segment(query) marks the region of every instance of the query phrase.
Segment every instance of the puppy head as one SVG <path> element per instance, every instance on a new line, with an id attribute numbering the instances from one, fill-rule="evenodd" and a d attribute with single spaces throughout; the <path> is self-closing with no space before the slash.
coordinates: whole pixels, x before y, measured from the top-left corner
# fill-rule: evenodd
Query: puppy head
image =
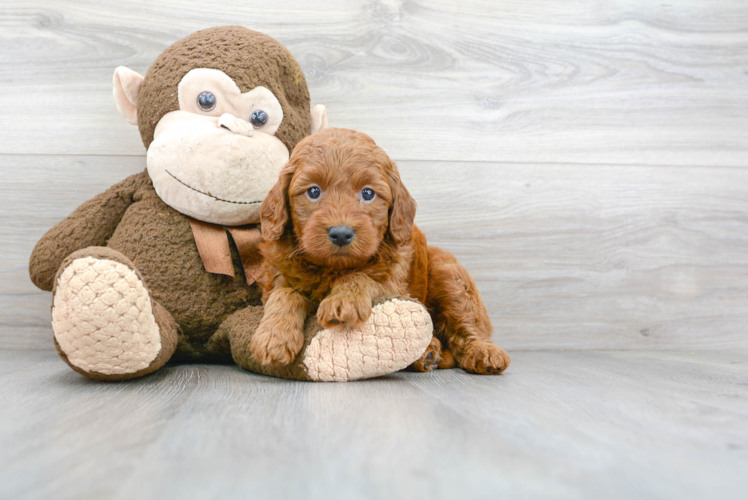
<path id="1" fill-rule="evenodd" d="M 278 240 L 286 230 L 291 229 L 299 247 L 311 262 L 328 267 L 343 268 L 359 266 L 376 254 L 381 242 L 387 238 L 397 245 L 404 243 L 410 237 L 416 210 L 415 202 L 401 181 L 397 168 L 384 151 L 368 136 L 362 133 L 344 129 L 329 128 L 306 138 L 297 145 L 279 179 L 264 201 L 261 210 L 263 237 L 268 241 Z"/>

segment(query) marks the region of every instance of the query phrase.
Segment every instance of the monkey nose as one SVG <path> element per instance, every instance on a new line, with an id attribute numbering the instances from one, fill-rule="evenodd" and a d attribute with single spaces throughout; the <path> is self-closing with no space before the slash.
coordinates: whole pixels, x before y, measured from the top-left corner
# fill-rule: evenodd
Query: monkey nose
<path id="1" fill-rule="evenodd" d="M 328 236 L 332 243 L 340 247 L 346 246 L 351 243 L 355 236 L 355 232 L 354 229 L 347 225 L 339 225 L 333 227 L 328 230 Z"/>
<path id="2" fill-rule="evenodd" d="M 250 137 L 252 137 L 254 132 L 254 128 L 248 121 L 240 119 L 229 113 L 223 113 L 218 120 L 218 126 L 226 129 L 233 133 Z"/>

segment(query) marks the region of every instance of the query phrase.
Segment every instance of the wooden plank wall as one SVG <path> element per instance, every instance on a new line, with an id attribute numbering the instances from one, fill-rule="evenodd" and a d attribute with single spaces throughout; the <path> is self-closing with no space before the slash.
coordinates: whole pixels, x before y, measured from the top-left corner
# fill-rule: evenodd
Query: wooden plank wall
<path id="1" fill-rule="evenodd" d="M 0 347 L 50 349 L 49 295 L 36 290 L 27 278 L 27 258 L 37 238 L 79 204 L 129 174 L 145 168 L 144 150 L 138 135 L 117 113 L 111 94 L 112 68 L 122 64 L 142 73 L 167 45 L 196 30 L 216 25 L 239 24 L 274 35 L 292 51 L 306 72 L 314 103 L 327 104 L 332 125 L 367 131 L 398 161 L 407 184 L 419 202 L 418 223 L 434 243 L 454 252 L 475 276 L 494 320 L 497 341 L 509 349 L 693 349 L 748 348 L 748 4 L 740 0 L 657 2 L 649 0 L 614 1 L 442 0 L 396 1 L 244 1 L 3 0 L 0 15 Z"/>

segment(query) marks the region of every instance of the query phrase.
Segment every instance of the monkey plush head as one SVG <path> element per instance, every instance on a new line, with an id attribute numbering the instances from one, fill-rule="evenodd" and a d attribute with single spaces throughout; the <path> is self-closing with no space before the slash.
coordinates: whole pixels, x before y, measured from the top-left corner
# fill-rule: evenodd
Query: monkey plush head
<path id="1" fill-rule="evenodd" d="M 207 29 L 195 33 L 168 47 L 147 71 L 145 77 L 125 67 L 116 68 L 113 80 L 115 101 L 120 112 L 130 123 L 138 125 L 143 142 L 147 149 L 147 169 L 158 195 L 165 203 L 182 213 L 202 221 L 228 226 L 242 225 L 259 222 L 261 204 L 296 144 L 306 136 L 326 126 L 326 111 L 321 104 L 310 111 L 310 98 L 305 78 L 299 64 L 285 47 L 269 36 L 241 27 L 234 26 Z"/>

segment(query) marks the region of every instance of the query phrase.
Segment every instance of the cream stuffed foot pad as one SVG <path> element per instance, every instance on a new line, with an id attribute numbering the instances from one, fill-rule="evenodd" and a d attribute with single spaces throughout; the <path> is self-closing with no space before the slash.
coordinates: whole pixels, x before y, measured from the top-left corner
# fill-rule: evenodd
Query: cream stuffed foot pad
<path id="1" fill-rule="evenodd" d="M 398 299 L 391 299 L 373 307 L 371 316 L 360 330 L 327 329 L 319 331 L 311 341 L 304 353 L 304 365 L 311 380 L 343 382 L 385 375 L 405 368 L 420 358 L 431 341 L 433 330 L 432 320 L 427 310 L 417 301 Z"/>
<path id="2" fill-rule="evenodd" d="M 52 325 L 56 341 L 70 364 L 85 372 L 107 375 L 120 375 L 131 374 L 147 369 L 161 351 L 161 337 L 148 290 L 135 271 L 125 264 L 112 260 L 88 256 L 72 260 L 58 276 L 53 302 L 52 315 Z"/>

